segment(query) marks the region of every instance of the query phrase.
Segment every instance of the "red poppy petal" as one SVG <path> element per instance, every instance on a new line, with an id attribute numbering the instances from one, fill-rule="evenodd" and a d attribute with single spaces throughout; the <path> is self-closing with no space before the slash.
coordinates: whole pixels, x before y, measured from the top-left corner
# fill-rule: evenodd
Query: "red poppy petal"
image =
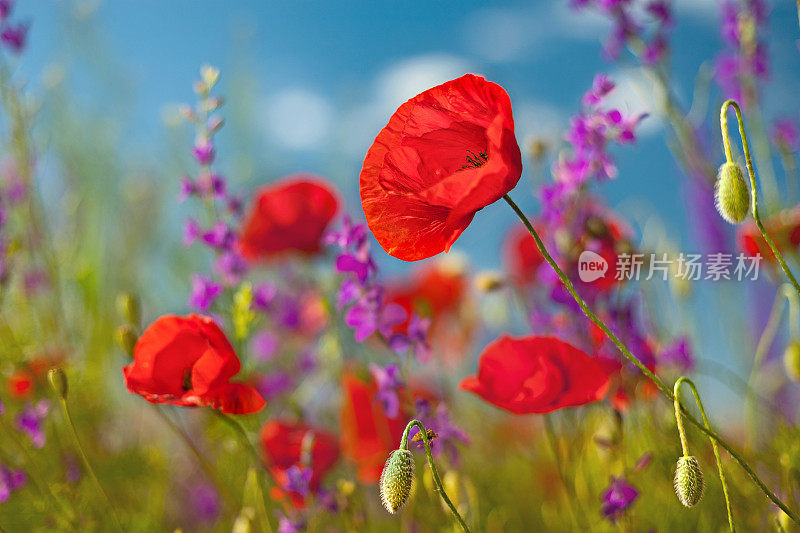
<path id="1" fill-rule="evenodd" d="M 225 413 L 232 414 L 248 414 L 258 412 L 264 407 L 266 402 L 260 394 L 252 387 L 238 383 L 229 383 L 221 387 L 212 390 L 200 397 L 203 405 L 220 410 Z"/>

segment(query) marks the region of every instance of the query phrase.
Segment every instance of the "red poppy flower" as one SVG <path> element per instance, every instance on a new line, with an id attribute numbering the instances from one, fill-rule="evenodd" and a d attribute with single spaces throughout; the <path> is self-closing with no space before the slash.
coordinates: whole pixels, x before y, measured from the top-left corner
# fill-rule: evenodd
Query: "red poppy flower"
<path id="1" fill-rule="evenodd" d="M 133 363 L 122 369 L 128 390 L 143 397 L 153 403 L 163 403 L 186 406 L 207 406 L 232 414 L 241 414 L 257 412 L 266 404 L 255 388 L 242 384 L 228 382 L 241 370 L 241 364 L 232 347 L 222 331 L 211 318 L 197 315 L 182 316 L 166 315 L 159 318 L 145 330 L 135 345 Z"/>
<path id="2" fill-rule="evenodd" d="M 582 351 L 556 338 L 532 336 L 517 338 L 503 336 L 486 347 L 480 358 L 478 375 L 465 378 L 459 386 L 476 394 L 489 403 L 517 414 L 546 413 L 562 408 L 581 405 L 602 399 L 608 387 L 609 379 L 602 364 Z"/>
<path id="3" fill-rule="evenodd" d="M 796 251 L 800 243 L 800 206 L 784 210 L 768 218 L 764 223 L 765 229 L 772 239 L 779 251 Z M 751 219 L 737 227 L 737 243 L 740 250 L 747 255 L 754 257 L 759 254 L 766 260 L 775 261 L 775 257 L 753 220 Z"/>
<path id="4" fill-rule="evenodd" d="M 308 254 L 312 254 L 320 250 L 322 237 L 329 223 L 338 209 L 338 195 L 332 185 L 322 180 L 309 176 L 298 175 L 285 178 L 279 182 L 259 189 L 244 218 L 238 243 L 241 253 L 248 259 L 252 261 L 269 258 L 283 253 L 293 251 Z"/>
<path id="5" fill-rule="evenodd" d="M 385 461 L 391 452 L 399 447 L 401 437 L 409 418 L 401 411 L 396 418 L 388 418 L 380 405 L 375 399 L 377 388 L 374 384 L 368 384 L 351 375 L 345 375 L 343 380 L 344 400 L 341 416 L 342 424 L 342 449 L 344 456 L 357 465 L 357 475 L 362 482 L 373 483 L 379 480 Z"/>
<path id="6" fill-rule="evenodd" d="M 518 224 L 513 226 L 507 235 L 503 247 L 503 254 L 507 272 L 513 281 L 521 285 L 528 285 L 533 282 L 544 259 L 536 246 L 535 241 L 524 225 Z M 544 236 L 542 228 L 537 224 L 535 228 L 540 237 Z"/>
<path id="7" fill-rule="evenodd" d="M 446 264 L 440 261 L 427 263 L 415 272 L 414 278 L 389 285 L 388 290 L 388 300 L 403 307 L 409 317 L 413 313 L 432 319 L 431 327 L 435 328 L 437 320 L 441 315 L 455 311 L 460 307 L 466 294 L 466 277 L 464 269 L 459 265 Z M 400 331 L 405 331 L 409 320 L 397 327 Z"/>
<path id="8" fill-rule="evenodd" d="M 30 398 L 33 394 L 34 390 L 34 379 L 31 373 L 26 370 L 18 370 L 9 376 L 7 380 L 8 393 L 13 398 L 21 400 Z"/>
<path id="9" fill-rule="evenodd" d="M 360 192 L 367 223 L 379 243 L 390 255 L 408 261 L 423 259 L 448 250 L 468 225 L 477 211 L 499 199 L 515 187 L 520 177 L 522 167 L 520 151 L 514 133 L 514 121 L 509 97 L 501 87 L 478 76 L 468 74 L 421 93 L 398 108 L 376 138 L 366 156 L 360 176 Z"/>
<path id="10" fill-rule="evenodd" d="M 285 487 L 289 481 L 287 470 L 294 466 L 311 468 L 311 475 L 308 485 L 310 491 L 315 492 L 319 489 L 322 478 L 337 463 L 339 456 L 339 446 L 335 436 L 321 429 L 308 425 L 280 420 L 274 420 L 266 423 L 262 428 L 260 434 L 265 463 L 280 486 Z M 301 507 L 304 503 L 304 498 L 296 492 L 288 492 L 295 505 Z M 308 453 L 308 457 L 304 458 L 303 453 Z"/>

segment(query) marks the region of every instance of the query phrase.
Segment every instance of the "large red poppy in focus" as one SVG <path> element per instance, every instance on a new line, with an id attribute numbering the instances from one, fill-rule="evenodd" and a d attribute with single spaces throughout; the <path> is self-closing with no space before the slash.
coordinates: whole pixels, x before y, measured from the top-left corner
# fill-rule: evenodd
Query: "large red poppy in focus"
<path id="1" fill-rule="evenodd" d="M 399 447 L 401 437 L 409 419 L 402 410 L 395 419 L 387 417 L 375 396 L 377 388 L 374 384 L 368 384 L 351 375 L 345 375 L 343 382 L 344 399 L 341 416 L 342 428 L 342 450 L 344 455 L 357 466 L 357 475 L 360 481 L 367 483 L 373 483 L 379 480 L 386 460 L 391 452 Z"/>
<path id="2" fill-rule="evenodd" d="M 522 171 L 521 155 L 515 136 L 510 99 L 502 87 L 479 76 L 468 74 L 421 93 L 400 106 L 376 138 L 366 156 L 360 176 L 360 194 L 368 226 L 380 244 L 390 255 L 408 261 L 423 259 L 448 250 L 468 225 L 477 211 L 498 200 L 516 186 Z"/>
<path id="3" fill-rule="evenodd" d="M 322 237 L 328 225 L 338 210 L 338 196 L 333 186 L 321 179 L 302 175 L 288 177 L 258 190 L 246 213 L 241 229 L 238 244 L 240 250 L 245 257 L 252 261 L 269 258 L 287 252 L 296 252 L 311 254 L 320 250 Z"/>
<path id="4" fill-rule="evenodd" d="M 288 480 L 287 470 L 293 466 L 306 466 L 312 469 L 308 487 L 313 493 L 319 489 L 322 478 L 337 463 L 339 456 L 339 448 L 336 436 L 318 428 L 301 423 L 294 423 L 282 420 L 271 420 L 262 427 L 260 434 L 265 463 L 280 486 L 285 486 Z M 290 495 L 295 505 L 303 506 L 303 498 L 299 495 L 292 493 Z M 308 457 L 304 458 L 303 453 L 308 453 Z M 307 452 L 303 447 L 308 447 Z"/>
<path id="5" fill-rule="evenodd" d="M 265 405 L 265 401 L 255 389 L 245 384 L 228 382 L 241 370 L 241 364 L 232 347 L 222 331 L 211 318 L 198 315 L 181 316 L 166 315 L 159 318 L 145 330 L 135 345 L 133 363 L 123 368 L 124 380 L 129 391 L 142 396 L 152 403 L 163 403 L 186 406 L 207 406 L 232 414 L 241 414 L 257 412 Z"/>
<path id="6" fill-rule="evenodd" d="M 552 337 L 531 336 L 519 338 L 503 336 L 486 347 L 480 357 L 478 375 L 465 378 L 460 384 L 461 388 L 474 393 L 491 404 L 517 414 L 548 413 L 561 408 L 582 405 L 602 399 L 607 391 L 609 379 L 606 369 L 602 363 L 567 343 Z"/>

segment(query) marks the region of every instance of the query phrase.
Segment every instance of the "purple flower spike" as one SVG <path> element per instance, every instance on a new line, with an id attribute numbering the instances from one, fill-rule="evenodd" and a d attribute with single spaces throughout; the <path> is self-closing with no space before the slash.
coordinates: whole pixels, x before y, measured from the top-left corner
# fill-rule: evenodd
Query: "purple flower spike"
<path id="1" fill-rule="evenodd" d="M 208 166 L 214 161 L 215 152 L 212 144 L 209 140 L 201 139 L 196 142 L 193 150 L 193 154 L 198 163 L 203 166 Z"/>
<path id="2" fill-rule="evenodd" d="M 385 413 L 390 418 L 394 418 L 399 415 L 400 403 L 397 391 L 403 384 L 400 378 L 400 372 L 396 365 L 392 364 L 382 367 L 374 364 L 370 364 L 369 368 L 377 386 L 376 399 L 380 402 Z"/>
<path id="3" fill-rule="evenodd" d="M 0 503 L 3 503 L 7 501 L 12 493 L 21 489 L 27 484 L 27 475 L 22 469 L 12 469 L 4 465 L 0 465 Z"/>
<path id="4" fill-rule="evenodd" d="M 213 304 L 216 299 L 222 291 L 222 286 L 216 283 L 209 277 L 198 275 L 192 275 L 192 287 L 189 300 L 189 305 L 201 312 L 206 312 Z"/>
<path id="5" fill-rule="evenodd" d="M 42 423 L 48 414 L 50 406 L 46 399 L 42 399 L 34 404 L 29 404 L 18 412 L 16 419 L 16 426 L 18 430 L 29 438 L 34 448 L 39 449 L 45 445 L 46 441 L 46 437 Z"/>
<path id="6" fill-rule="evenodd" d="M 635 501 L 639 494 L 638 490 L 627 482 L 624 477 L 612 477 L 609 485 L 601 496 L 602 500 L 601 510 L 605 518 L 614 523 L 618 520 Z"/>
<path id="7" fill-rule="evenodd" d="M 287 480 L 284 488 L 286 491 L 293 492 L 302 497 L 306 497 L 309 493 L 309 484 L 313 473 L 311 468 L 301 467 L 297 465 L 293 465 L 286 470 Z"/>
<path id="8" fill-rule="evenodd" d="M 27 33 L 29 28 L 29 24 L 19 24 L 15 25 L 8 25 L 0 34 L 0 40 L 10 49 L 15 53 L 19 54 L 24 49 L 26 41 Z"/>

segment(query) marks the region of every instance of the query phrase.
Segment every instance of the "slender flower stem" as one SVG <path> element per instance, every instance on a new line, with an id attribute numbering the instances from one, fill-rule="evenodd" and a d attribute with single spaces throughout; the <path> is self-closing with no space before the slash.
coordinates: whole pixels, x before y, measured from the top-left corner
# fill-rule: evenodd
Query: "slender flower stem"
<path id="1" fill-rule="evenodd" d="M 262 500 L 265 509 L 269 508 L 266 491 L 264 489 L 264 472 L 265 470 L 262 465 L 261 457 L 248 436 L 247 431 L 241 423 L 233 417 L 229 416 L 224 413 L 214 410 L 215 414 L 228 425 L 234 429 L 240 442 L 245 446 L 253 459 L 256 472 L 261 489 Z"/>
<path id="2" fill-rule="evenodd" d="M 153 405 L 154 410 L 158 415 L 185 444 L 195 456 L 201 468 L 209 479 L 213 482 L 222 496 L 228 510 L 232 512 L 234 508 L 235 500 L 231 495 L 227 486 L 220 479 L 214 468 L 192 440 L 190 436 L 181 428 L 164 412 L 157 405 Z"/>
<path id="3" fill-rule="evenodd" d="M 564 285 L 586 316 L 604 332 L 626 358 L 633 364 L 649 379 L 653 382 L 663 395 L 671 401 L 674 401 L 674 393 L 661 378 L 648 369 L 592 311 L 578 293 L 570 280 L 548 252 L 541 239 L 526 216 L 507 193 L 503 198 L 508 203 L 518 216 L 531 234 L 540 253 L 557 274 Z M 793 511 L 768 488 L 744 459 L 725 441 L 714 431 L 705 426 L 687 411 L 682 408 L 683 414 L 688 421 L 709 437 L 713 439 L 732 456 L 764 494 L 777 506 L 796 522 L 800 525 L 800 517 Z"/>
<path id="4" fill-rule="evenodd" d="M 800 299 L 789 283 L 784 283 L 779 287 L 768 320 L 756 346 L 753 363 L 747 384 L 747 391 L 745 404 L 751 420 L 755 420 L 755 383 L 758 371 L 776 335 L 782 314 L 784 296 L 789 304 L 789 319 L 791 335 L 795 338 L 800 340 L 800 332 L 798 328 L 800 324 Z"/>
<path id="5" fill-rule="evenodd" d="M 68 427 L 69 426 L 77 448 L 86 469 L 93 481 L 98 491 L 106 503 L 116 527 L 120 531 L 124 531 L 119 520 L 118 514 L 115 506 L 107 494 L 95 473 L 80 441 L 77 431 L 75 427 L 65 398 L 61 397 L 59 399 Z"/>
<path id="6" fill-rule="evenodd" d="M 568 506 L 572 520 L 577 528 L 585 531 L 589 529 L 586 523 L 586 517 L 581 507 L 577 513 L 572 504 L 574 502 L 579 505 L 574 483 L 570 483 L 563 467 L 564 462 L 562 462 L 559 451 L 559 447 L 557 437 L 552 422 L 551 415 L 546 414 L 542 417 L 547 441 L 555 460 L 558 475 L 567 497 Z M 580 521 L 578 518 L 578 513 L 580 516 Z"/>
<path id="7" fill-rule="evenodd" d="M 684 383 L 690 387 L 700 412 L 706 428 L 710 429 L 710 424 L 698 392 L 693 382 L 685 377 L 681 377 L 675 383 L 673 392 L 674 396 L 675 415 L 680 437 L 683 454 L 685 456 L 690 456 L 681 414 L 681 407 L 679 395 L 680 390 L 680 386 Z M 725 500 L 728 521 L 731 532 L 735 531 L 733 520 L 732 511 L 727 484 L 719 451 L 718 446 L 714 439 L 710 438 L 710 440 L 714 454 Z"/>
<path id="8" fill-rule="evenodd" d="M 422 437 L 429 465 L 430 466 L 433 478 L 442 498 L 448 506 L 457 519 L 463 530 L 467 533 L 470 531 L 465 522 L 449 498 L 440 479 L 436 466 L 433 459 L 426 428 L 419 420 L 414 419 L 409 422 L 406 427 L 402 436 L 399 450 L 408 450 L 408 436 L 412 427 L 417 426 Z"/>
<path id="9" fill-rule="evenodd" d="M 730 99 L 722 104 L 720 115 L 720 123 L 725 154 L 727 162 L 733 163 L 733 159 L 727 124 L 727 112 L 729 107 L 733 107 L 735 111 L 743 147 L 743 152 L 751 186 L 751 209 L 753 217 L 759 230 L 775 256 L 785 274 L 800 296 L 800 285 L 788 267 L 782 255 L 764 228 L 759 215 L 757 198 L 758 190 L 745 129 L 740 108 L 735 100 Z"/>
<path id="10" fill-rule="evenodd" d="M 75 519 L 75 515 L 71 508 L 52 490 L 51 484 L 46 481 L 42 475 L 37 463 L 25 444 L 18 439 L 15 432 L 6 422 L 4 417 L 0 416 L 0 427 L 2 427 L 3 434 L 10 436 L 15 445 L 22 451 L 26 461 L 25 464 L 31 474 L 29 478 L 33 485 L 42 495 L 46 495 L 52 500 L 55 516 L 61 521 L 62 516 L 56 508 L 60 508 L 64 514 L 63 518 L 70 527 Z"/>

